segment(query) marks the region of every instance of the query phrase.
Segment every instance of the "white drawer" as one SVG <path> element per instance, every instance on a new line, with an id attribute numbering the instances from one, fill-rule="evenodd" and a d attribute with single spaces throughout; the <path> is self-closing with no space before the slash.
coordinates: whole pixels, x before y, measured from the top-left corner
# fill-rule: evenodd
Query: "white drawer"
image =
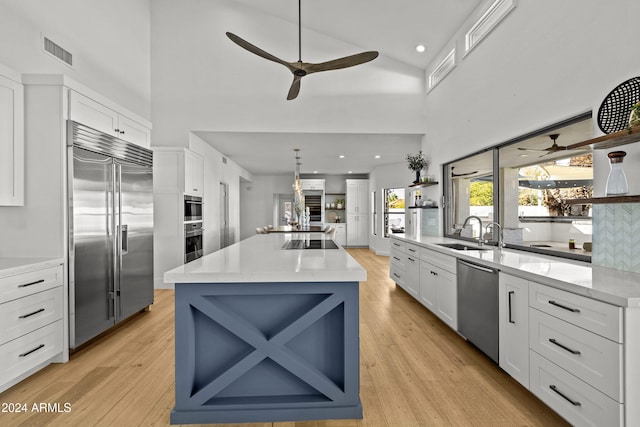
<path id="1" fill-rule="evenodd" d="M 456 274 L 456 258 L 452 256 L 446 255 L 431 249 L 421 248 L 420 255 L 420 259 L 430 263 L 446 271 Z"/>
<path id="2" fill-rule="evenodd" d="M 529 305 L 537 309 L 595 333 L 620 343 L 623 342 L 622 308 L 540 284 L 531 282 L 529 289 Z"/>
<path id="3" fill-rule="evenodd" d="M 570 423 L 576 426 L 592 426 L 596 427 L 609 426 L 621 426 L 623 422 L 623 406 L 579 379 L 575 377 L 536 353 L 535 351 L 530 351 L 530 391 Z"/>
<path id="4" fill-rule="evenodd" d="M 417 245 L 409 243 L 406 244 L 405 253 L 409 256 L 410 256 L 414 258 L 418 258 L 420 253 L 421 247 Z"/>
<path id="5" fill-rule="evenodd" d="M 390 275 L 391 279 L 399 285 L 404 288 L 405 285 L 406 271 L 405 269 L 398 267 L 398 265 L 392 263 L 390 266 Z"/>
<path id="6" fill-rule="evenodd" d="M 390 247 L 391 251 L 396 250 L 397 250 L 403 253 L 406 252 L 407 243 L 403 241 L 397 239 L 391 238 L 390 241 Z"/>
<path id="7" fill-rule="evenodd" d="M 63 316 L 63 287 L 58 287 L 5 303 L 0 305 L 0 323 L 2 327 L 0 330 L 0 344 L 2 344 L 62 318 Z"/>
<path id="8" fill-rule="evenodd" d="M 390 265 L 395 265 L 399 268 L 404 269 L 406 269 L 406 263 L 407 255 L 403 253 L 396 251 L 392 251 L 389 258 L 390 260 Z"/>
<path id="9" fill-rule="evenodd" d="M 63 282 L 63 271 L 62 266 L 58 266 L 7 277 L 0 279 L 0 303 L 2 303 L 20 298 L 35 293 L 56 287 L 61 286 Z"/>
<path id="10" fill-rule="evenodd" d="M 623 402 L 622 382 L 623 346 L 612 341 L 534 309 L 529 308 L 530 348 L 617 401 Z"/>
<path id="11" fill-rule="evenodd" d="M 0 384 L 4 384 L 41 364 L 46 362 L 63 351 L 63 332 L 62 319 L 36 330 L 28 334 L 0 346 Z"/>

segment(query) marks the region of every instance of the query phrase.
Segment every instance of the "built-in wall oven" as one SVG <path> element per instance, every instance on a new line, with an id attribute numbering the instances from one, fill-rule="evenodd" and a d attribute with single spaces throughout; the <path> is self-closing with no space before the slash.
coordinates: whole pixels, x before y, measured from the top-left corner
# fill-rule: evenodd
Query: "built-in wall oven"
<path id="1" fill-rule="evenodd" d="M 202 211 L 203 203 L 201 197 L 185 195 L 184 198 L 184 221 L 202 221 Z"/>
<path id="2" fill-rule="evenodd" d="M 203 256 L 203 233 L 202 222 L 184 223 L 185 247 L 185 258 L 184 262 L 187 263 Z"/>

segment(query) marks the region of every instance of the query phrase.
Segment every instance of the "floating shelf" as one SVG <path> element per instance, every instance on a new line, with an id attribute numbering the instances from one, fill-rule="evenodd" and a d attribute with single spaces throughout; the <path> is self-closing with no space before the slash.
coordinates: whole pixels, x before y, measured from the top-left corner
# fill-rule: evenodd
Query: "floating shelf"
<path id="1" fill-rule="evenodd" d="M 439 183 L 434 181 L 428 181 L 430 182 L 425 182 L 414 184 L 409 185 L 408 187 L 412 188 L 421 187 L 428 187 L 436 185 L 440 184 Z"/>
<path id="2" fill-rule="evenodd" d="M 325 195 L 326 196 L 344 195 L 347 193 L 332 193 L 326 192 Z"/>
<path id="3" fill-rule="evenodd" d="M 632 195 L 628 196 L 614 196 L 602 197 L 579 199 L 571 199 L 564 201 L 568 204 L 603 204 L 610 203 L 608 204 L 619 203 L 633 203 L 640 202 L 640 195 Z"/>
<path id="4" fill-rule="evenodd" d="M 593 149 L 607 149 L 640 141 L 640 126 L 636 126 L 634 127 L 595 138 L 574 144 L 568 146 L 567 149 L 571 150 L 578 149 L 583 149 L 589 146 Z"/>
<path id="5" fill-rule="evenodd" d="M 436 206 L 409 206 L 408 209 L 438 209 L 438 207 Z"/>
<path id="6" fill-rule="evenodd" d="M 325 211 L 329 210 L 332 211 L 343 211 L 347 209 L 344 208 L 339 208 L 341 209 L 335 208 L 326 208 L 325 206 Z"/>

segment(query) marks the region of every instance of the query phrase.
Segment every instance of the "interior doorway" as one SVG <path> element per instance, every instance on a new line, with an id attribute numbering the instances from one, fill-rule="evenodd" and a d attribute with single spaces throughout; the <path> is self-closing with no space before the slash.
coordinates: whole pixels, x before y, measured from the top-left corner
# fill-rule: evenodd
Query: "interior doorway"
<path id="1" fill-rule="evenodd" d="M 220 232 L 220 249 L 227 247 L 229 243 L 229 190 L 228 192 L 229 187 L 227 183 L 220 182 L 220 197 L 219 208 L 220 210 L 219 214 L 220 222 L 219 226 Z"/>
<path id="2" fill-rule="evenodd" d="M 276 216 L 278 225 L 288 225 L 292 219 L 293 205 L 293 194 L 278 194 L 277 199 L 278 197 L 277 209 Z"/>

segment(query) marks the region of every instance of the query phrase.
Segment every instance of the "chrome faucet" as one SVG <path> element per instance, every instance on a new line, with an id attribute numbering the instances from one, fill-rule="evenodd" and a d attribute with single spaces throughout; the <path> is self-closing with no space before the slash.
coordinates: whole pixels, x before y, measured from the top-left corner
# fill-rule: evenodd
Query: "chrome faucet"
<path id="1" fill-rule="evenodd" d="M 500 224 L 499 224 L 495 222 L 490 222 L 490 223 L 486 225 L 486 233 L 489 233 L 489 228 L 491 227 L 492 228 L 492 232 L 494 231 L 493 228 L 497 226 L 499 230 L 498 239 L 497 245 L 500 249 L 505 247 L 505 244 L 503 238 L 503 230 Z"/>
<path id="2" fill-rule="evenodd" d="M 468 216 L 465 220 L 462 227 L 464 229 L 470 219 L 476 219 L 478 222 L 480 227 L 478 241 L 479 247 L 488 242 L 483 238 L 483 226 L 482 221 L 479 217 L 475 216 L 471 215 L 473 216 Z"/>

